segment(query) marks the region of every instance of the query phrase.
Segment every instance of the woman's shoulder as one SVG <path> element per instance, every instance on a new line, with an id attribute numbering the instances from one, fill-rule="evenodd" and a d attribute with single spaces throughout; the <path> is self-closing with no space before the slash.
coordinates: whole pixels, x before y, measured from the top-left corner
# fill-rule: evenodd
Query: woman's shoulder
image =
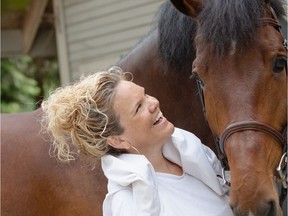
<path id="1" fill-rule="evenodd" d="M 203 148 L 203 144 L 202 144 L 200 139 L 197 136 L 190 132 L 176 127 L 170 139 L 166 143 L 166 147 L 164 144 L 164 148 L 171 148 L 175 150 L 181 154 L 186 152 L 189 149 L 193 149 L 193 151 L 196 151 Z"/>
<path id="2" fill-rule="evenodd" d="M 189 131 L 179 128 L 175 127 L 174 133 L 172 135 L 172 140 L 173 138 L 176 139 L 182 139 L 191 141 L 201 143 L 201 141 L 196 135 Z"/>

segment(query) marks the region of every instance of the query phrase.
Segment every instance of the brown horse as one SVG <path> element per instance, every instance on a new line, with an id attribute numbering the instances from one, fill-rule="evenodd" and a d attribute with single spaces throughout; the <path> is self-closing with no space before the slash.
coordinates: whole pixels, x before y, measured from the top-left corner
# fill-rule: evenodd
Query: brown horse
<path id="1" fill-rule="evenodd" d="M 200 88 L 203 93 L 203 99 L 207 120 L 212 131 L 219 140 L 222 157 L 227 158 L 231 173 L 231 180 L 230 203 L 235 215 L 240 216 L 278 216 L 282 215 L 275 184 L 276 169 L 286 145 L 285 136 L 281 134 L 287 126 L 287 53 L 285 41 L 280 31 L 280 25 L 277 18 L 285 14 L 280 0 L 239 0 L 235 1 L 223 0 L 172 0 L 175 6 L 184 13 L 196 19 L 198 24 L 195 44 L 197 48 L 196 57 L 193 64 L 193 71 L 198 78 Z"/>
<path id="2" fill-rule="evenodd" d="M 30 216 L 34 215 L 49 216 L 83 215 L 87 216 L 102 215 L 102 204 L 106 191 L 106 180 L 101 170 L 100 164 L 96 160 L 94 170 L 87 166 L 87 160 L 92 161 L 83 155 L 76 161 L 69 164 L 58 163 L 55 158 L 51 158 L 48 153 L 51 145 L 48 135 L 40 132 L 41 128 L 40 122 L 43 110 L 39 109 L 33 112 L 5 115 L 1 115 L 1 189 L 1 215 L 6 216 Z M 174 18 L 174 29 L 167 31 L 168 26 L 163 23 L 167 18 L 163 17 L 165 13 L 163 8 L 159 20 L 160 24 L 156 27 L 124 58 L 117 64 L 127 71 L 133 72 L 134 81 L 145 87 L 148 93 L 155 96 L 160 100 L 161 108 L 167 117 L 177 126 L 193 132 L 202 139 L 203 143 L 212 144 L 212 137 L 209 129 L 205 123 L 195 81 L 189 78 L 195 51 L 190 40 L 195 31 L 195 25 L 190 18 L 179 14 L 168 1 L 163 7 L 169 9 Z M 185 28 L 181 28 L 183 22 L 186 23 Z M 170 52 L 167 52 L 166 47 L 171 47 Z M 167 59 L 170 65 L 164 64 Z M 173 32 L 179 32 L 178 36 Z M 170 38 L 171 33 L 174 38 Z"/>

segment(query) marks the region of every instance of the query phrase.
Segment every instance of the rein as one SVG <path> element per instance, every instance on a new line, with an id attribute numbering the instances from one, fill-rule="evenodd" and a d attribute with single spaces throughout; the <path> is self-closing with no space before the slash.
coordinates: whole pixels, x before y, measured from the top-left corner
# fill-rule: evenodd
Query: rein
<path id="1" fill-rule="evenodd" d="M 229 186 L 231 185 L 229 181 L 227 181 L 225 174 L 229 170 L 229 166 L 227 158 L 225 151 L 225 143 L 228 138 L 233 134 L 239 132 L 250 130 L 263 132 L 272 137 L 282 147 L 283 153 L 278 166 L 277 166 L 276 170 L 278 174 L 277 178 L 277 182 L 282 184 L 281 191 L 279 197 L 279 201 L 281 206 L 285 199 L 287 192 L 287 124 L 282 133 L 270 126 L 266 124 L 259 122 L 251 120 L 245 120 L 241 121 L 234 122 L 228 125 L 221 135 L 220 138 L 213 133 L 214 140 L 220 161 L 222 165 L 222 177 L 225 184 Z M 269 25 L 275 27 L 276 30 L 280 32 L 284 40 L 284 46 L 287 52 L 288 45 L 287 41 L 284 37 L 281 31 L 281 26 L 273 9 L 271 7 L 272 18 L 262 18 L 261 20 L 264 26 Z M 205 118 L 206 123 L 209 125 L 207 120 L 205 102 L 203 89 L 204 87 L 204 83 L 203 81 L 196 72 L 192 72 L 192 77 L 195 77 L 197 84 L 203 111 Z M 287 73 L 287 63 L 286 65 L 286 75 Z"/>

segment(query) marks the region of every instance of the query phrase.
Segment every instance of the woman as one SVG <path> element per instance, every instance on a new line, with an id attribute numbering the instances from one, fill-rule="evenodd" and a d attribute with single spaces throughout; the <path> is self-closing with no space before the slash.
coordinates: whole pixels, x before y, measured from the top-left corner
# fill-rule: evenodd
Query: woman
<path id="1" fill-rule="evenodd" d="M 145 93 L 145 89 L 127 80 L 129 73 L 123 73 L 119 67 L 114 67 L 106 72 L 100 72 L 89 76 L 77 83 L 57 90 L 42 105 L 45 115 L 44 121 L 52 135 L 56 154 L 59 160 L 66 161 L 73 160 L 76 154 L 72 147 L 74 145 L 83 153 L 96 157 L 101 157 L 102 167 L 105 175 L 108 179 L 108 192 L 103 204 L 103 212 L 104 216 L 113 215 L 127 216 L 144 215 L 183 216 L 187 215 L 224 216 L 233 215 L 228 203 L 227 189 L 220 178 L 221 166 L 214 153 L 207 147 L 201 144 L 200 140 L 191 133 L 177 128 L 165 118 L 160 109 L 159 103 L 157 99 Z"/>

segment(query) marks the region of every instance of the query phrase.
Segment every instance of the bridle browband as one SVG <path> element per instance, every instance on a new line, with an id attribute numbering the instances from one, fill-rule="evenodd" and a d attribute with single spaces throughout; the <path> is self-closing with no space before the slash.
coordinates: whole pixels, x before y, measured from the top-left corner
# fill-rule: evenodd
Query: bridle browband
<path id="1" fill-rule="evenodd" d="M 283 150 L 283 154 L 278 165 L 276 170 L 278 174 L 278 179 L 276 180 L 282 184 L 280 196 L 279 195 L 280 205 L 284 200 L 287 193 L 287 174 L 286 170 L 287 160 L 287 123 L 282 133 L 270 126 L 266 124 L 252 120 L 244 120 L 231 123 L 225 128 L 220 137 L 220 138 L 212 132 L 214 137 L 214 141 L 216 145 L 217 152 L 222 165 L 222 176 L 225 183 L 230 187 L 230 182 L 226 180 L 225 171 L 229 171 L 229 166 L 227 158 L 225 151 L 225 143 L 229 137 L 235 133 L 249 130 L 262 132 L 268 135 L 278 142 Z M 276 30 L 280 32 L 284 40 L 284 46 L 287 52 L 287 41 L 284 37 L 281 31 L 281 26 L 273 9 L 271 8 L 272 17 L 267 18 L 267 17 L 261 19 L 263 26 L 273 26 Z M 204 84 L 203 80 L 198 76 L 197 72 L 193 72 L 192 76 L 196 78 L 199 93 L 203 111 L 206 121 L 209 126 L 206 116 L 206 110 L 203 90 Z M 286 75 L 287 73 L 287 63 L 286 65 Z"/>

